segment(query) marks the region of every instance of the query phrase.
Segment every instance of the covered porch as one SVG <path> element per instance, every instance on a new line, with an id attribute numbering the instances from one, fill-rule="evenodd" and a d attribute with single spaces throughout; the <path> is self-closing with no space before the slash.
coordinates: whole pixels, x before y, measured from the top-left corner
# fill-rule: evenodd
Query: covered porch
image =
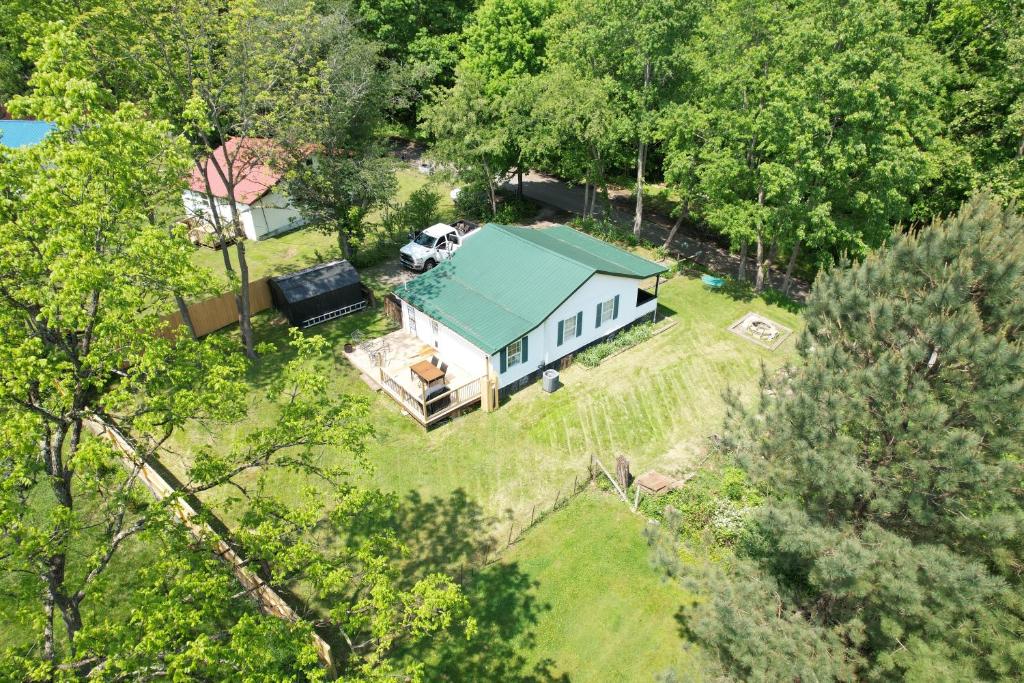
<path id="1" fill-rule="evenodd" d="M 345 351 L 346 358 L 370 380 L 393 399 L 420 424 L 426 427 L 452 416 L 481 401 L 481 389 L 484 378 L 481 373 L 467 370 L 451 358 L 442 357 L 435 348 L 401 329 L 381 337 L 360 342 Z"/>

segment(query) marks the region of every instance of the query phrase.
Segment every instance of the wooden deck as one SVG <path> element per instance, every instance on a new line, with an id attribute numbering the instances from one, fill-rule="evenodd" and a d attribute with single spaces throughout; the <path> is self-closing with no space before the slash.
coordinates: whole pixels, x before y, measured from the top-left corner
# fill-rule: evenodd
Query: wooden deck
<path id="1" fill-rule="evenodd" d="M 466 370 L 449 359 L 442 357 L 436 349 L 400 329 L 377 339 L 370 340 L 345 353 L 346 358 L 370 380 L 393 399 L 420 424 L 427 427 L 456 414 L 480 401 L 482 375 Z M 417 363 L 431 362 L 431 358 L 447 364 L 443 393 L 427 398 L 423 386 L 409 369 Z"/>

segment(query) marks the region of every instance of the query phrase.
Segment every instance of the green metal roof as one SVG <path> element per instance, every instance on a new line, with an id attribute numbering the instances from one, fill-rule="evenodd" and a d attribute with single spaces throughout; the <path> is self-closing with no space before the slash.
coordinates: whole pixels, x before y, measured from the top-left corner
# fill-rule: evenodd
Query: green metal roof
<path id="1" fill-rule="evenodd" d="M 395 290 L 397 296 L 451 329 L 487 353 L 494 353 L 539 325 L 574 292 L 597 272 L 640 279 L 664 272 L 666 268 L 565 226 L 535 229 L 486 224 L 447 261 Z"/>

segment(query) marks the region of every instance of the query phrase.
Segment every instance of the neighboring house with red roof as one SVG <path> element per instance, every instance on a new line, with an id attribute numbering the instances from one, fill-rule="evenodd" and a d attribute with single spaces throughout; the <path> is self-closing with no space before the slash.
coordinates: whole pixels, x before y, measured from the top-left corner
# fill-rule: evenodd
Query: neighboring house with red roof
<path id="1" fill-rule="evenodd" d="M 228 189 L 217 168 L 226 175 L 230 166 L 234 181 L 234 197 L 238 210 L 241 230 L 248 239 L 257 240 L 279 234 L 302 226 L 305 221 L 299 210 L 295 208 L 279 186 L 283 174 L 271 166 L 269 161 L 281 152 L 272 140 L 261 138 L 230 138 L 213 152 L 205 162 L 212 195 L 223 225 L 231 221 Z M 183 194 L 183 203 L 188 214 L 213 223 L 213 217 L 204 175 L 195 167 L 189 179 L 189 188 Z"/>

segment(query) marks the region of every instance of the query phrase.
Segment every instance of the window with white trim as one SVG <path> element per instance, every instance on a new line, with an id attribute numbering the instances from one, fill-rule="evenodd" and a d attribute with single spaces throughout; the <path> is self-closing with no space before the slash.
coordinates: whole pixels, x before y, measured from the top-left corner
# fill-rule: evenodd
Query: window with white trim
<path id="1" fill-rule="evenodd" d="M 506 347 L 506 367 L 510 368 L 522 362 L 522 338 L 513 342 Z"/>
<path id="2" fill-rule="evenodd" d="M 563 332 L 562 339 L 567 340 L 577 336 L 577 330 L 576 325 L 578 316 L 574 315 L 563 321 Z"/>
<path id="3" fill-rule="evenodd" d="M 614 315 L 614 298 L 602 303 L 600 320 L 602 325 L 606 321 L 612 319 Z"/>

